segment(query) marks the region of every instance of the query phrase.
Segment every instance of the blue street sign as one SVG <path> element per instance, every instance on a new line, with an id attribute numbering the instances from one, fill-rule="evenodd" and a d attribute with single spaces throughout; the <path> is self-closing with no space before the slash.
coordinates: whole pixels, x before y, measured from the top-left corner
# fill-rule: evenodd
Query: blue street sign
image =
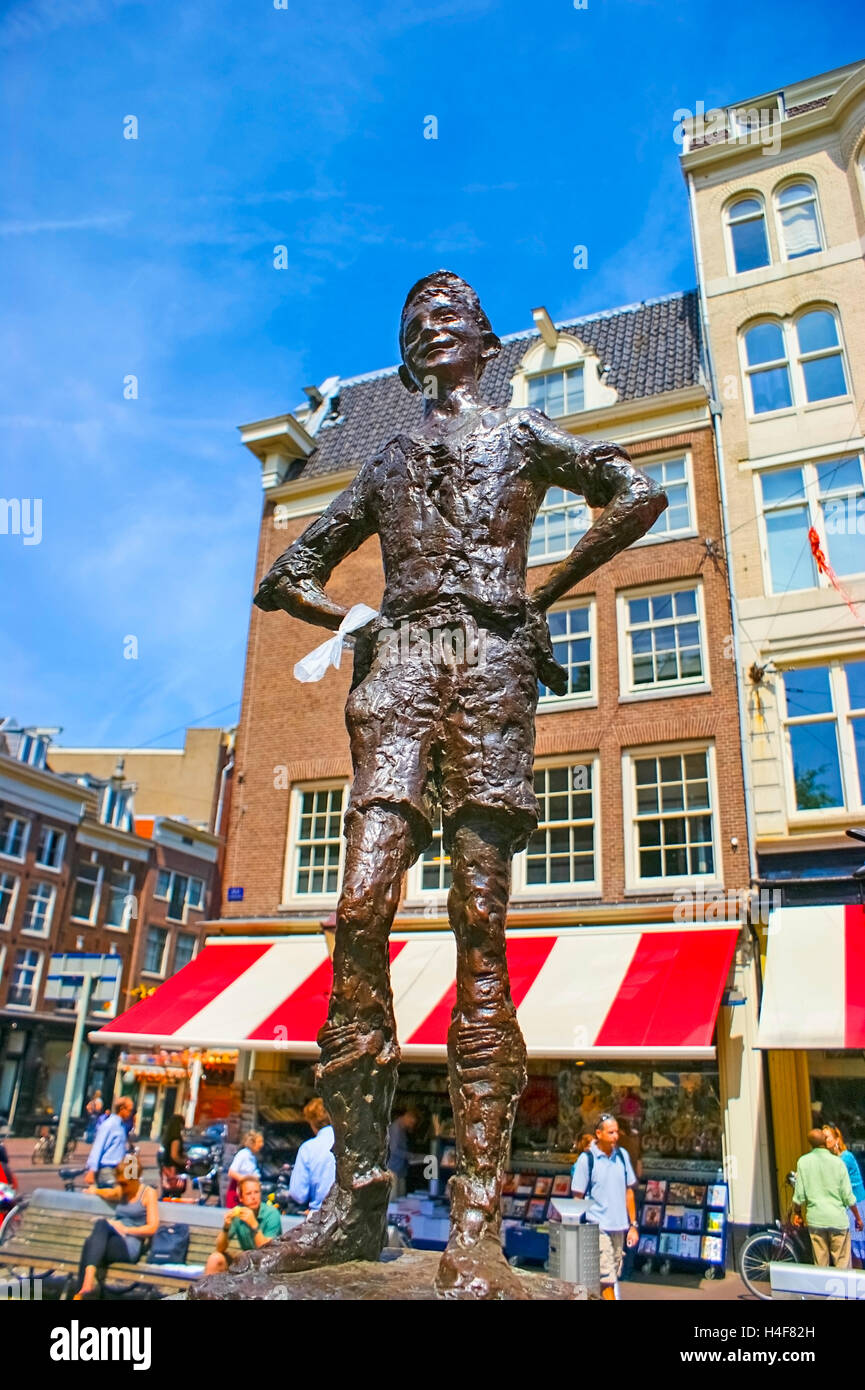
<path id="1" fill-rule="evenodd" d="M 244 888 L 241 886 L 229 886 L 227 892 L 227 900 L 230 902 L 242 901 L 244 896 Z"/>

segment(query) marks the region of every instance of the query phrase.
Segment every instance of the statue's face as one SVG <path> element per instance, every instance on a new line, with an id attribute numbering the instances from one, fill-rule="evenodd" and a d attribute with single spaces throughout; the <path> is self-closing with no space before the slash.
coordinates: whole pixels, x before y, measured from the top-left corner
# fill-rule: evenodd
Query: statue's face
<path id="1" fill-rule="evenodd" d="M 468 381 L 477 381 L 483 370 L 485 355 L 484 335 L 470 307 L 461 298 L 443 292 L 424 296 L 411 306 L 403 327 L 404 360 L 407 369 L 420 389 L 424 390 L 429 378 L 434 378 L 440 387 L 447 389 Z"/>

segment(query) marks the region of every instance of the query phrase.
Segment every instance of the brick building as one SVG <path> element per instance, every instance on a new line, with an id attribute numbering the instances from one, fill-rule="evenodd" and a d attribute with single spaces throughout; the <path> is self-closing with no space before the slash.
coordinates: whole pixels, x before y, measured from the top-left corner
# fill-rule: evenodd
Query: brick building
<path id="1" fill-rule="evenodd" d="M 763 938 L 767 993 L 760 1031 L 772 1084 L 776 1168 L 780 1199 L 814 1117 L 829 1115 L 842 1125 L 848 1142 L 865 1155 L 865 1130 L 861 944 L 865 926 L 860 887 L 852 877 L 862 858 L 844 832 L 865 823 L 865 440 L 862 423 L 865 388 L 865 64 L 860 61 L 737 102 L 712 113 L 711 131 L 686 121 L 682 153 L 716 401 L 722 483 L 728 500 L 731 588 L 734 597 L 756 880 L 778 905 L 777 931 Z"/>
<path id="2" fill-rule="evenodd" d="M 76 1002 L 46 999 L 46 980 L 50 955 L 80 952 L 120 957 L 122 964 L 114 999 L 92 1006 L 88 1021 L 94 1029 L 192 959 L 200 947 L 201 931 L 217 881 L 218 836 L 167 817 L 133 823 L 133 785 L 125 780 L 122 764 L 106 779 L 83 772 L 59 774 L 49 765 L 49 731 L 22 729 L 7 719 L 0 728 L 0 1112 L 21 1132 L 27 1132 L 41 1114 L 59 1110 L 65 1087 Z M 109 1097 L 114 1088 L 118 1057 L 117 1049 L 100 1043 L 86 1051 L 77 1084 L 73 1113 L 79 1112 L 84 1095 L 99 1087 Z M 137 1097 L 143 1120 L 152 1116 L 158 1096 L 145 1090 Z"/>

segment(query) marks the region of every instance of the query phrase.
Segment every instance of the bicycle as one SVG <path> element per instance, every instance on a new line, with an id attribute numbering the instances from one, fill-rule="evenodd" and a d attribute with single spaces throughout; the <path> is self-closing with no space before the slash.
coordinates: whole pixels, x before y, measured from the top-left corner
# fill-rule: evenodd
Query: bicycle
<path id="1" fill-rule="evenodd" d="M 761 1300 L 771 1300 L 770 1263 L 786 1262 L 812 1264 L 813 1260 L 811 1246 L 806 1227 L 794 1225 L 792 1217 L 792 1188 L 795 1182 L 795 1174 L 791 1173 L 786 1176 L 786 1182 L 791 1188 L 791 1195 L 786 1216 L 783 1221 L 776 1221 L 774 1227 L 754 1233 L 743 1244 L 739 1258 L 739 1270 L 742 1278 L 751 1293 Z"/>

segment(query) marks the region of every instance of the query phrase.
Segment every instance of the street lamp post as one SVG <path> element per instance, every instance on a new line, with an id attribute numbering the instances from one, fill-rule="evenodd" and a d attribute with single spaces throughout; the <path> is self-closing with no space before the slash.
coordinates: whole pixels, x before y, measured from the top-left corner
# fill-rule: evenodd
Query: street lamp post
<path id="1" fill-rule="evenodd" d="M 71 1052 L 55 1144 L 54 1163 L 61 1164 L 65 1148 L 80 1063 L 87 1017 L 92 1003 L 116 1002 L 116 995 L 123 961 L 119 955 L 100 955 L 92 953 L 77 952 L 51 955 L 45 989 L 45 999 L 76 1001 L 77 1011 Z"/>
<path id="2" fill-rule="evenodd" d="M 65 1148 L 73 1099 L 78 1076 L 84 1032 L 91 999 L 94 976 L 85 973 L 77 1003 L 77 1012 L 72 1047 L 58 1126 L 53 1162 L 58 1166 L 62 1161 Z"/>

